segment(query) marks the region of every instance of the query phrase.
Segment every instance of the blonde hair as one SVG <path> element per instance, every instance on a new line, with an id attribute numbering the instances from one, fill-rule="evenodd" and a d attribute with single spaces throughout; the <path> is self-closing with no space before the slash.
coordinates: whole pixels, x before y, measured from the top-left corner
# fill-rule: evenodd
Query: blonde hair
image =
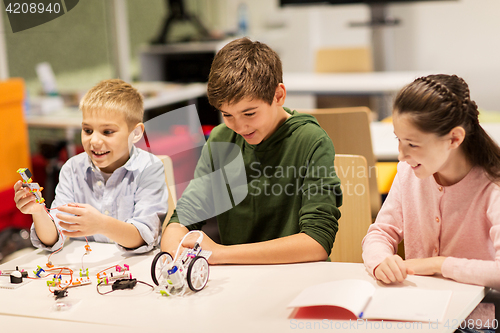
<path id="1" fill-rule="evenodd" d="M 213 106 L 218 109 L 224 104 L 233 104 L 238 102 L 245 98 L 260 99 L 271 105 L 274 98 L 276 89 L 279 84 L 283 82 L 282 76 L 282 65 L 278 54 L 266 45 L 257 41 L 254 42 L 245 37 L 245 38 L 236 39 L 225 46 L 217 53 L 212 63 L 208 81 L 208 87 L 207 92 L 209 103 Z"/>
<path id="2" fill-rule="evenodd" d="M 108 79 L 100 82 L 92 88 L 85 94 L 80 103 L 80 109 L 84 112 L 112 111 L 124 114 L 127 123 L 129 128 L 134 126 L 142 121 L 144 112 L 142 95 L 133 87 L 124 81 L 119 79 Z"/>

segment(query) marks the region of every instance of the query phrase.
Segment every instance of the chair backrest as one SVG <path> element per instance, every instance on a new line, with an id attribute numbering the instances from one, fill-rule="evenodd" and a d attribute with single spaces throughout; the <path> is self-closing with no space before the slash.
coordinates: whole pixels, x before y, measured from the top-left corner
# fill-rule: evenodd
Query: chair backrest
<path id="1" fill-rule="evenodd" d="M 316 51 L 315 68 L 315 72 L 321 73 L 365 72 L 370 72 L 374 70 L 373 59 L 370 48 L 358 47 L 356 48 L 321 48 Z"/>
<path id="2" fill-rule="evenodd" d="M 371 211 L 373 220 L 378 213 L 381 205 L 381 197 L 378 189 L 377 178 L 376 160 L 373 151 L 371 137 L 369 116 L 370 110 L 366 107 L 354 107 L 352 108 L 316 109 L 312 110 L 298 110 L 299 112 L 311 114 L 317 119 L 319 124 L 327 133 L 334 145 L 336 154 L 350 154 L 363 156 L 367 160 L 370 195 Z"/>
<path id="3" fill-rule="evenodd" d="M 156 155 L 163 163 L 165 171 L 165 180 L 169 192 L 168 201 L 168 210 L 163 227 L 165 228 L 172 215 L 174 211 L 176 206 L 177 200 L 175 185 L 173 165 L 172 160 L 169 156 L 165 155 Z"/>
<path id="4" fill-rule="evenodd" d="M 362 252 L 361 243 L 371 223 L 370 201 L 370 197 L 368 189 L 368 178 L 366 173 L 367 167 L 366 159 L 362 156 L 356 155 L 351 155 L 337 154 L 335 158 L 335 167 L 340 178 L 343 192 L 343 203 L 340 208 L 341 214 L 339 221 L 339 228 L 330 257 L 331 261 L 342 262 L 362 262 Z"/>
<path id="5" fill-rule="evenodd" d="M 321 48 L 316 51 L 315 68 L 315 73 L 336 73 L 371 72 L 374 70 L 372 54 L 370 49 L 365 47 L 358 47 L 356 48 Z M 368 95 L 318 95 L 316 98 L 316 108 L 340 108 L 362 106 L 370 107 L 373 110 L 377 110 L 379 106 L 377 100 Z"/>

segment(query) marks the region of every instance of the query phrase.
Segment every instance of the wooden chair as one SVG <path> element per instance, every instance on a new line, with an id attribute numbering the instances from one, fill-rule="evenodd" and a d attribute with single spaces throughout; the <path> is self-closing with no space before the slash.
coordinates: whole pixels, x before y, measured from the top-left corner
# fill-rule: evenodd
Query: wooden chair
<path id="1" fill-rule="evenodd" d="M 372 72 L 374 69 L 373 59 L 371 49 L 366 47 L 353 47 L 351 48 L 321 48 L 316 51 L 315 58 L 315 67 L 314 71 L 317 73 L 353 73 Z M 373 110 L 375 106 L 375 100 L 366 95 L 347 96 L 318 95 L 316 99 L 316 108 L 346 107 L 365 106 Z"/>
<path id="2" fill-rule="evenodd" d="M 174 172 L 172 160 L 169 156 L 165 155 L 156 155 L 163 163 L 165 171 L 165 180 L 169 192 L 168 199 L 168 211 L 165 220 L 163 224 L 163 229 L 166 227 L 167 223 L 170 219 L 175 209 L 177 201 L 176 189 L 175 187 Z"/>
<path id="3" fill-rule="evenodd" d="M 339 221 L 339 228 L 330 257 L 331 261 L 342 262 L 352 262 L 363 263 L 361 243 L 371 223 L 370 201 L 370 197 L 368 189 L 368 177 L 361 172 L 367 169 L 366 159 L 362 156 L 337 154 L 335 158 L 335 167 L 340 178 L 343 192 L 343 203 L 340 208 L 341 214 Z"/>
<path id="4" fill-rule="evenodd" d="M 381 206 L 381 197 L 378 189 L 377 178 L 376 160 L 373 151 L 371 138 L 369 117 L 370 111 L 367 107 L 356 107 L 354 108 L 323 109 L 305 110 L 298 110 L 299 112 L 311 114 L 317 119 L 320 125 L 327 133 L 332 140 L 334 145 L 336 154 L 350 154 L 363 156 L 367 160 L 369 182 L 371 209 L 371 215 L 374 220 Z"/>
<path id="5" fill-rule="evenodd" d="M 370 49 L 365 47 L 359 47 L 355 48 L 321 48 L 316 51 L 315 68 L 315 72 L 319 73 L 336 72 L 334 73 L 357 72 L 370 72 L 374 70 L 373 59 Z"/>

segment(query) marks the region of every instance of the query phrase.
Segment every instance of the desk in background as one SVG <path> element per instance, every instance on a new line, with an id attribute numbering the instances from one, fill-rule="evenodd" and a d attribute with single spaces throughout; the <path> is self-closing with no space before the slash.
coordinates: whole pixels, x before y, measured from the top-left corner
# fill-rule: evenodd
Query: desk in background
<path id="1" fill-rule="evenodd" d="M 116 264 L 129 264 L 133 278 L 152 284 L 150 269 L 154 253 L 142 255 L 133 255 L 120 252 L 114 244 L 91 243 L 92 253 L 83 258 L 84 265 L 89 268 L 92 285 L 69 289 L 67 300 L 73 300 L 76 304 L 70 311 L 53 311 L 55 302 L 46 285 L 46 279 L 33 281 L 14 290 L 0 289 L 0 319 L 9 323 L 22 323 L 23 331 L 38 331 L 47 323 L 48 327 L 56 327 L 59 321 L 66 332 L 79 332 L 86 328 L 118 329 L 127 332 L 147 331 L 154 332 L 293 332 L 310 326 L 320 331 L 326 330 L 324 321 L 312 320 L 295 320 L 290 317 L 293 310 L 286 307 L 302 290 L 311 285 L 337 280 L 352 278 L 367 280 L 376 283 L 361 264 L 323 262 L 285 265 L 219 266 L 210 266 L 210 275 L 207 287 L 198 293 L 191 293 L 181 297 L 165 297 L 151 291 L 149 287 L 139 284 L 132 290 L 117 291 L 103 296 L 96 292 L 96 272 Z M 446 320 L 461 322 L 471 312 L 484 296 L 487 288 L 463 284 L 440 278 L 417 276 L 409 276 L 406 285 L 429 289 L 445 289 L 454 291 L 443 322 L 439 326 L 428 329 L 428 322 L 417 325 L 399 323 L 403 329 L 395 329 L 398 322 L 392 322 L 391 332 L 452 332 L 453 328 L 444 326 Z M 53 254 L 51 261 L 57 266 L 68 266 L 76 271 L 81 268 L 85 242 L 72 241 L 59 253 Z M 18 266 L 31 272 L 38 265 L 46 265 L 48 253 L 37 250 L 25 256 L 0 266 L 0 270 L 12 269 Z M 363 322 L 355 332 L 384 332 L 376 322 Z M 346 324 L 350 322 L 329 322 L 327 330 L 334 330 L 336 325 Z"/>
<path id="2" fill-rule="evenodd" d="M 379 72 L 357 73 L 327 73 L 293 72 L 285 72 L 283 78 L 287 93 L 292 94 L 334 95 L 369 95 L 381 98 L 379 109 L 379 118 L 381 119 L 390 114 L 393 95 L 406 85 L 410 83 L 415 79 L 419 77 L 429 75 L 429 72 Z"/>
<path id="3" fill-rule="evenodd" d="M 133 85 L 141 92 L 147 92 L 144 102 L 144 107 L 145 111 L 186 101 L 191 104 L 196 103 L 196 98 L 201 97 L 206 95 L 206 84 L 202 83 L 196 83 L 183 85 L 154 82 L 146 82 Z M 81 130 L 82 115 L 78 108 L 65 108 L 46 115 L 30 115 L 26 116 L 26 122 L 28 127 L 65 129 L 66 139 L 68 143 L 68 155 L 72 157 L 75 153 L 74 139 L 76 132 Z M 152 94 L 152 96 L 147 95 Z"/>

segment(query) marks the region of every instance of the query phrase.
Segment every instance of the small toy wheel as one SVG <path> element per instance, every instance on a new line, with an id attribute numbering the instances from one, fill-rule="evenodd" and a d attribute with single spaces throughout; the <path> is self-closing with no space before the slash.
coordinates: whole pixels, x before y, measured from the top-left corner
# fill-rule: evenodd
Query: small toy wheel
<path id="1" fill-rule="evenodd" d="M 209 275 L 209 266 L 207 261 L 204 257 L 196 256 L 190 263 L 187 272 L 187 281 L 189 288 L 193 291 L 197 292 L 203 289 L 206 285 L 208 281 Z"/>
<path id="2" fill-rule="evenodd" d="M 159 285 L 159 280 L 161 276 L 162 271 L 165 266 L 173 261 L 173 259 L 171 255 L 167 252 L 160 252 L 154 257 L 151 268 L 151 274 L 153 282 L 157 285 Z"/>

